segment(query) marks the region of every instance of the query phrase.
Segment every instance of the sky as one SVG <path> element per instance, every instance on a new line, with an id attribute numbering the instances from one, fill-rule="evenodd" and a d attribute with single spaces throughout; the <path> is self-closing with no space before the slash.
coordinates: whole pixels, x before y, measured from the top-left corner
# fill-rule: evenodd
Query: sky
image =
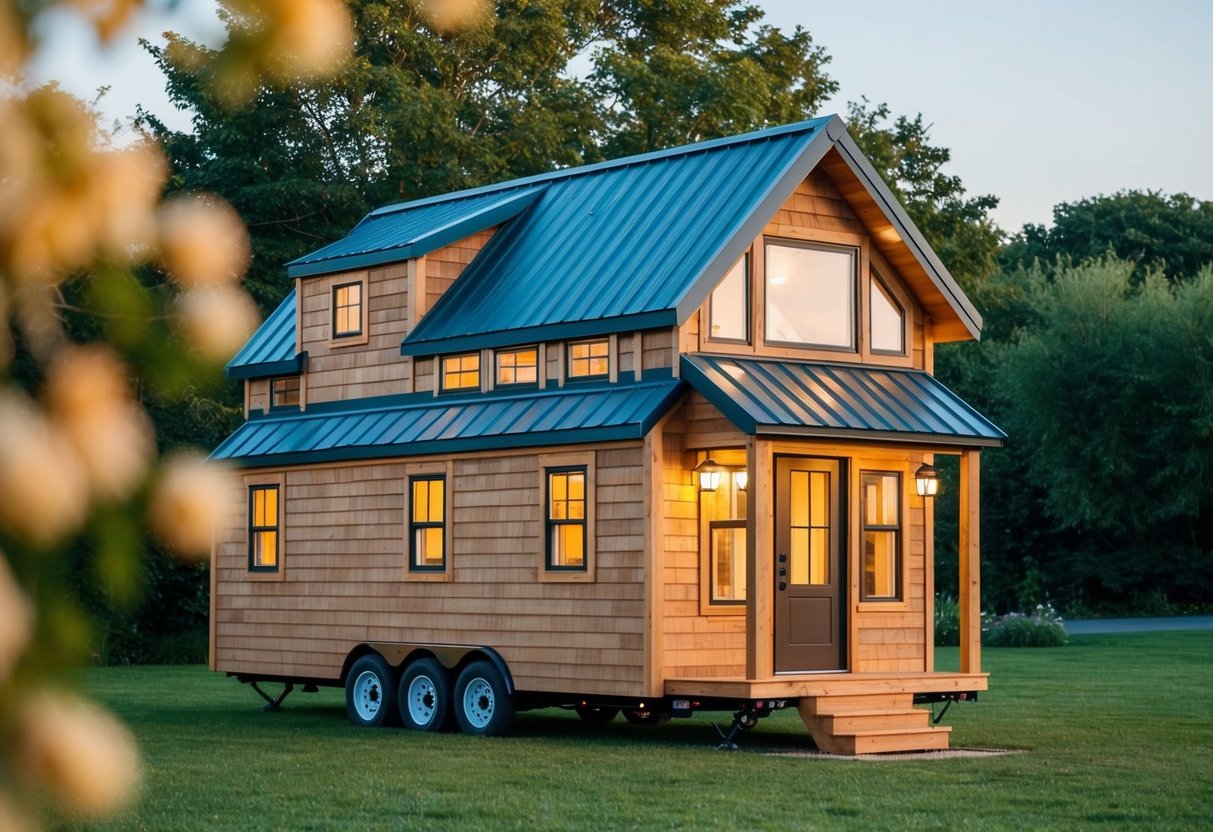
<path id="1" fill-rule="evenodd" d="M 970 194 L 993 194 L 1001 200 L 993 219 L 1007 231 L 1017 231 L 1025 222 L 1050 224 L 1054 205 L 1130 188 L 1213 198 L 1213 58 L 1207 39 L 1213 28 L 1213 0 L 924 0 L 751 0 L 766 12 L 765 22 L 789 30 L 802 25 L 832 58 L 826 69 L 841 89 L 820 113 L 846 113 L 846 102 L 862 97 L 888 104 L 893 114 L 923 115 L 933 143 L 951 149 L 952 161 L 944 171 L 959 176 Z M 110 121 L 131 115 L 138 103 L 182 130 L 189 121 L 172 115 L 157 68 L 135 42 L 140 35 L 155 42 L 166 28 L 204 40 L 220 33 L 208 0 L 150 0 L 154 8 L 107 53 L 98 49 L 87 32 L 62 15 L 48 25 L 49 43 L 32 76 L 38 80 L 58 79 L 66 89 L 91 100 L 100 85 L 111 86 L 100 107 Z"/>

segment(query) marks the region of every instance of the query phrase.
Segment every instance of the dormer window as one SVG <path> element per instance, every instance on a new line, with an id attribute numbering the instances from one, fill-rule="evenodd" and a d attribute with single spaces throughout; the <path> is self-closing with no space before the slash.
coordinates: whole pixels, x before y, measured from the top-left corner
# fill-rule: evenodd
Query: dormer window
<path id="1" fill-rule="evenodd" d="M 480 353 L 467 353 L 463 354 L 443 357 L 441 364 L 441 391 L 446 391 L 475 389 L 480 389 Z"/>
<path id="2" fill-rule="evenodd" d="M 769 343 L 853 352 L 857 350 L 856 323 L 858 249 L 854 248 L 787 242 L 768 242 L 765 248 L 766 278 L 766 322 L 765 339 Z"/>
<path id="3" fill-rule="evenodd" d="M 286 408 L 298 408 L 300 404 L 301 381 L 299 376 L 292 376 L 288 377 L 276 378 L 271 379 L 270 386 L 271 399 L 270 404 L 271 409 Z"/>
<path id="4" fill-rule="evenodd" d="M 575 379 L 605 378 L 609 376 L 610 368 L 609 360 L 610 344 L 609 339 L 604 338 L 593 340 L 571 343 L 568 348 L 568 378 Z"/>
<path id="5" fill-rule="evenodd" d="M 361 335 L 363 328 L 363 286 L 361 282 L 337 285 L 333 289 L 333 338 L 346 338 Z"/>
<path id="6" fill-rule="evenodd" d="M 538 347 L 527 347 L 522 349 L 501 350 L 496 353 L 496 386 L 533 385 L 538 383 Z"/>
<path id="7" fill-rule="evenodd" d="M 880 279 L 873 275 L 870 281 L 870 313 L 871 349 L 875 352 L 900 355 L 905 355 L 905 311 Z"/>

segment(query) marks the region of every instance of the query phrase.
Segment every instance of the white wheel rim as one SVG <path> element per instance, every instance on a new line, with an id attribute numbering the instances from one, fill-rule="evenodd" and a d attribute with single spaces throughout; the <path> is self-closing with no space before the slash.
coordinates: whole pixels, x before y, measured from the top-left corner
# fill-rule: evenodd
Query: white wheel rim
<path id="1" fill-rule="evenodd" d="M 438 695 L 435 684 L 431 678 L 425 675 L 418 675 L 409 684 L 407 694 L 408 711 L 410 718 L 414 724 L 421 726 L 429 725 L 436 713 L 438 702 Z"/>
<path id="2" fill-rule="evenodd" d="M 375 718 L 379 711 L 382 704 L 382 686 L 378 675 L 372 671 L 367 670 L 359 674 L 355 681 L 353 689 L 354 695 L 353 699 L 355 711 L 362 720 L 369 721 Z"/>
<path id="3" fill-rule="evenodd" d="M 478 677 L 469 682 L 464 690 L 463 699 L 463 709 L 465 717 L 470 725 L 477 729 L 484 729 L 492 719 L 495 708 L 495 693 L 492 686 L 484 678 Z"/>

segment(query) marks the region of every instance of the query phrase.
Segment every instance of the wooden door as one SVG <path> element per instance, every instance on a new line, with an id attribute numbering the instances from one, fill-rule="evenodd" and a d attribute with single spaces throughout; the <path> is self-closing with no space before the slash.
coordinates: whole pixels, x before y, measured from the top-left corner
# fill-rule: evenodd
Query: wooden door
<path id="1" fill-rule="evenodd" d="M 775 509 L 775 589 L 774 656 L 776 673 L 844 670 L 844 616 L 845 612 L 844 535 L 842 496 L 845 492 L 843 463 L 835 459 L 782 456 L 776 458 Z"/>

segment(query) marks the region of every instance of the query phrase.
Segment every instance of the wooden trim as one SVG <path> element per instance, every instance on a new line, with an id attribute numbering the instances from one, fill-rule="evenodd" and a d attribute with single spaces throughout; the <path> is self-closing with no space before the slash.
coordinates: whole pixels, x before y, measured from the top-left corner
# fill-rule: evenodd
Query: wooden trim
<path id="1" fill-rule="evenodd" d="M 619 335 L 612 333 L 608 339 L 608 379 L 613 384 L 619 382 Z"/>
<path id="2" fill-rule="evenodd" d="M 924 672 L 934 672 L 934 625 L 935 607 L 934 540 L 934 516 L 935 498 L 921 498 L 924 500 L 923 521 L 924 618 L 924 627 L 925 637 Z M 921 461 L 934 465 L 934 454 L 924 454 Z"/>
<path id="3" fill-rule="evenodd" d="M 212 671 L 217 670 L 217 566 L 219 547 L 216 530 L 212 528 L 209 569 L 208 638 L 208 669 Z M 243 500 L 247 501 L 247 488 L 242 496 Z"/>
<path id="4" fill-rule="evenodd" d="M 404 492 L 404 509 L 402 538 L 403 548 L 402 579 L 411 582 L 453 582 L 455 578 L 454 549 L 454 463 L 450 460 L 443 462 L 432 462 L 417 464 L 406 464 L 403 476 Z M 410 568 L 411 561 L 410 542 L 411 499 L 410 482 L 413 476 L 442 475 L 445 479 L 444 500 L 445 522 L 444 526 L 445 568 L 440 571 L 415 571 Z"/>
<path id="5" fill-rule="evenodd" d="M 645 437 L 643 473 L 644 509 L 643 593 L 644 603 L 644 654 L 643 695 L 650 697 L 662 696 L 664 692 L 665 583 L 664 578 L 665 561 L 664 460 L 664 432 L 666 424 L 681 408 L 671 408 L 654 426 Z"/>
<path id="6" fill-rule="evenodd" d="M 406 264 L 406 284 L 407 304 L 406 325 L 410 333 L 416 328 L 425 312 L 426 286 L 426 267 L 425 256 L 409 259 Z"/>
<path id="7" fill-rule="evenodd" d="M 302 278 L 296 278 L 294 282 L 295 284 L 296 301 L 295 322 L 295 354 L 298 355 L 303 351 L 302 341 L 303 335 L 303 299 L 304 295 Z"/>
<path id="8" fill-rule="evenodd" d="M 255 581 L 284 581 L 286 577 L 288 532 L 287 515 L 288 496 L 286 486 L 286 472 L 280 470 L 244 474 L 242 479 L 243 485 L 244 523 L 243 548 L 246 566 L 243 574 L 244 580 Z M 272 572 L 254 572 L 247 569 L 250 524 L 249 509 L 249 488 L 258 485 L 276 485 L 278 489 L 278 569 Z"/>
<path id="9" fill-rule="evenodd" d="M 540 526 L 538 534 L 538 580 L 542 583 L 592 583 L 596 581 L 596 511 L 597 499 L 596 453 L 592 451 L 574 453 L 536 454 L 538 462 L 540 509 Z M 547 568 L 547 523 L 548 469 L 563 467 L 584 467 L 586 471 L 585 495 L 586 499 L 585 514 L 585 570 L 553 571 Z"/>
<path id="10" fill-rule="evenodd" d="M 773 453 L 771 443 L 754 437 L 747 437 L 747 466 L 751 495 L 750 514 L 747 520 L 747 546 L 746 665 L 748 678 L 770 678 L 774 672 L 774 641 L 773 622 L 774 600 L 773 571 L 774 509 L 773 486 Z"/>
<path id="11" fill-rule="evenodd" d="M 960 669 L 962 673 L 979 673 L 981 664 L 980 575 L 979 551 L 980 547 L 979 489 L 980 477 L 980 451 L 967 450 L 961 455 L 959 481 L 959 598 L 960 636 Z"/>

